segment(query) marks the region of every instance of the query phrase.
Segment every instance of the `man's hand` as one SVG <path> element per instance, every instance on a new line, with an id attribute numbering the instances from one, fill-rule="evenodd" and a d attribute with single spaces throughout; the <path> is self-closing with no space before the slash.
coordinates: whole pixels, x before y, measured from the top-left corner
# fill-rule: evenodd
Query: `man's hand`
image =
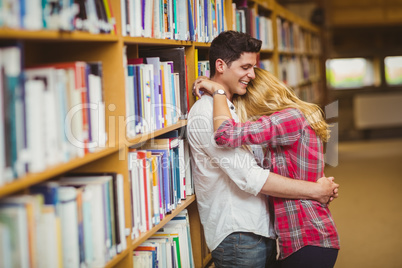
<path id="1" fill-rule="evenodd" d="M 327 178 L 325 177 L 321 177 L 317 182 L 319 189 L 317 193 L 318 194 L 316 198 L 315 199 L 321 203 L 323 204 L 327 204 L 334 200 L 334 199 L 338 197 L 338 192 L 339 184 L 334 183 L 334 178 L 332 177 Z"/>

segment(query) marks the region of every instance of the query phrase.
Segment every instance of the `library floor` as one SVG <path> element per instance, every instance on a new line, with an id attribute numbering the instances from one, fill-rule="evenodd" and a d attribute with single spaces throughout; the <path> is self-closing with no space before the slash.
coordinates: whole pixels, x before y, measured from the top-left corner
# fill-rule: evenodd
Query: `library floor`
<path id="1" fill-rule="evenodd" d="M 401 230 L 402 220 L 401 194 L 402 190 L 402 139 L 394 139 L 390 140 L 375 140 L 369 141 L 340 143 L 339 148 L 339 163 L 337 167 L 326 167 L 326 176 L 334 176 L 340 185 L 340 196 L 330 207 L 332 213 L 340 235 L 341 243 L 341 248 L 335 268 L 361 267 L 370 268 L 398 268 L 402 267 L 402 234 Z"/>
<path id="2" fill-rule="evenodd" d="M 340 185 L 340 197 L 331 204 L 330 208 L 336 223 L 341 238 L 341 248 L 335 268 L 352 268 L 356 267 L 373 268 L 402 268 L 402 233 L 401 229 L 402 225 L 402 182 L 402 139 L 393 139 L 391 140 L 376 140 L 340 143 L 338 147 L 339 155 L 339 161 L 336 167 L 327 166 L 325 176 L 334 176 Z"/>

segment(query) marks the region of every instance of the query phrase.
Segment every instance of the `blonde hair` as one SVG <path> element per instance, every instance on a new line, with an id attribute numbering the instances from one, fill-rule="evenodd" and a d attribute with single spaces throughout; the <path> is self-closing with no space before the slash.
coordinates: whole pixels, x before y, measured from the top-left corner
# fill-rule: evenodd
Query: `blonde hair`
<path id="1" fill-rule="evenodd" d="M 277 78 L 269 72 L 259 68 L 255 68 L 255 74 L 256 76 L 248 85 L 246 94 L 242 96 L 235 96 L 232 102 L 236 105 L 239 115 L 239 119 L 243 122 L 250 120 L 255 120 L 261 116 L 265 115 L 269 116 L 275 112 L 288 108 L 295 108 L 301 111 L 318 137 L 320 137 L 323 142 L 327 142 L 330 136 L 328 126 L 324 119 L 322 110 L 318 105 L 300 100 L 292 90 L 285 85 Z"/>

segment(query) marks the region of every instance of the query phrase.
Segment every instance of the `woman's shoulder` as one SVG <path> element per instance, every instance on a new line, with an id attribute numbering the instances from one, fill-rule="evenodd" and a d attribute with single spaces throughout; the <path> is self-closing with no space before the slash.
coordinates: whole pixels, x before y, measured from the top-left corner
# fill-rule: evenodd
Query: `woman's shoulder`
<path id="1" fill-rule="evenodd" d="M 303 118 L 304 120 L 304 115 L 299 109 L 295 108 L 285 108 L 285 109 L 278 111 L 272 114 L 272 116 L 274 116 L 282 118 L 296 118 L 294 119 Z"/>

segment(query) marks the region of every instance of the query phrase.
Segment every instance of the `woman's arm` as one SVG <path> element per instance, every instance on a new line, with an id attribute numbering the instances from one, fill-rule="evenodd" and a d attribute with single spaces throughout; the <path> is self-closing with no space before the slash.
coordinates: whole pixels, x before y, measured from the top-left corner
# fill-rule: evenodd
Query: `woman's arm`
<path id="1" fill-rule="evenodd" d="M 215 94 L 214 96 L 213 94 L 213 117 L 214 131 L 218 131 L 217 130 L 222 124 L 224 122 L 232 118 L 227 102 L 226 95 Z"/>
<path id="2" fill-rule="evenodd" d="M 248 121 L 244 123 L 237 123 L 233 120 L 224 121 L 215 134 L 215 140 L 218 145 L 229 147 L 239 147 L 243 145 L 258 144 L 264 145 L 281 146 L 291 145 L 299 139 L 303 130 L 308 124 L 301 112 L 296 109 L 285 109 L 268 116 L 261 116 L 257 121 Z"/>

